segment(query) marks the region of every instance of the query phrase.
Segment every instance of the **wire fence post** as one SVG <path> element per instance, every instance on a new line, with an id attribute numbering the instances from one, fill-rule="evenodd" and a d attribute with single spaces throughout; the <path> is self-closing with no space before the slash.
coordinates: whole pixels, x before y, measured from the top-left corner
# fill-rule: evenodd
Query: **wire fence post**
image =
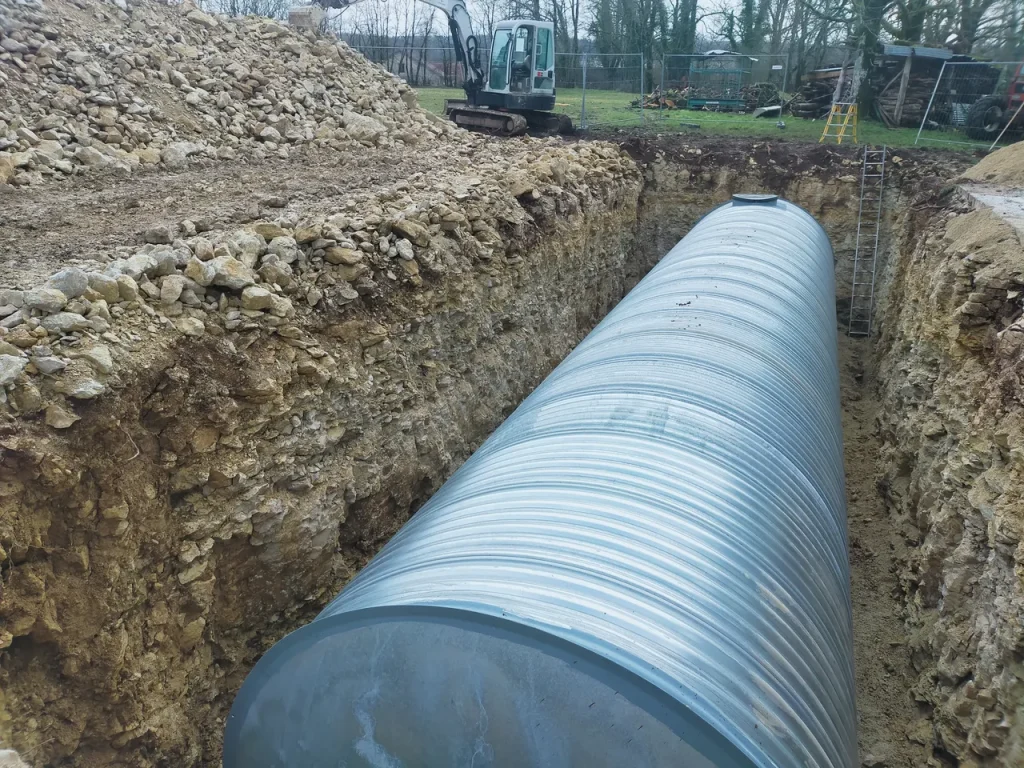
<path id="1" fill-rule="evenodd" d="M 660 75 L 658 99 L 659 109 L 659 122 L 665 118 L 662 112 L 664 105 L 665 69 L 666 61 L 663 53 L 660 66 Z"/>
<path id="2" fill-rule="evenodd" d="M 582 93 L 581 116 L 581 130 L 586 130 L 586 100 L 587 78 L 587 54 L 583 54 L 582 59 Z"/>
<path id="3" fill-rule="evenodd" d="M 644 107 L 644 96 L 645 90 L 644 86 L 645 64 L 645 58 L 642 51 L 640 54 L 640 89 L 639 100 L 640 108 L 639 113 L 641 126 L 645 123 Z"/>
<path id="4" fill-rule="evenodd" d="M 940 83 L 945 72 L 947 62 L 944 61 L 931 95 L 914 142 L 917 145 L 931 109 Z"/>

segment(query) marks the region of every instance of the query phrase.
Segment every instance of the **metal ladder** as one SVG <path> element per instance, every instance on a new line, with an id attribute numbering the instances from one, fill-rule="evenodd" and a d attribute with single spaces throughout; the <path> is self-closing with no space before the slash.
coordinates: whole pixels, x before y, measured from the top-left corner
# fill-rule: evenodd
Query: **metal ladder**
<path id="1" fill-rule="evenodd" d="M 871 332 L 873 301 L 881 219 L 887 149 L 884 145 L 880 150 L 868 147 L 864 149 L 855 251 L 854 256 L 848 336 L 869 336 Z"/>

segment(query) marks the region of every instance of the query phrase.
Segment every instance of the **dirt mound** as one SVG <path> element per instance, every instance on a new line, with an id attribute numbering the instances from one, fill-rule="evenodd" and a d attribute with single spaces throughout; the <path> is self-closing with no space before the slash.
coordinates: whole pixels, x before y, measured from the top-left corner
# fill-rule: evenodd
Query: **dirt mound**
<path id="1" fill-rule="evenodd" d="M 965 180 L 1024 189 L 1024 140 L 1001 149 L 987 156 L 965 173 L 961 179 Z"/>
<path id="2" fill-rule="evenodd" d="M 136 166 L 159 164 L 172 169 L 184 167 L 190 157 L 287 156 L 298 147 L 311 144 L 343 149 L 414 144 L 457 134 L 451 124 L 416 107 L 415 94 L 403 82 L 371 64 L 344 43 L 298 31 L 263 17 L 230 18 L 210 16 L 189 3 L 173 7 L 135 0 L 46 0 L 0 0 L 0 89 L 5 93 L 0 109 L 0 181 L 24 186 L 98 166 L 128 172 Z"/>

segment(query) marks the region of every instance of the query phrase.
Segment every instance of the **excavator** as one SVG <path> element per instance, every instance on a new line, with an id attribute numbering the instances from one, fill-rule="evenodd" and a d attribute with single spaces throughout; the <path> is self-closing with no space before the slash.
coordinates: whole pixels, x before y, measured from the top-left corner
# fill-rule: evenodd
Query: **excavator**
<path id="1" fill-rule="evenodd" d="M 444 12 L 447 16 L 457 61 L 463 68 L 466 100 L 446 100 L 445 111 L 456 124 L 468 129 L 506 136 L 516 136 L 530 131 L 538 133 L 573 133 L 573 125 L 569 116 L 552 112 L 555 105 L 554 28 L 552 23 L 533 20 L 506 20 L 496 24 L 491 42 L 489 67 L 486 73 L 481 64 L 477 37 L 473 32 L 472 19 L 463 0 L 421 0 L 427 4 Z M 314 0 L 315 5 L 325 9 L 345 9 L 361 0 Z"/>

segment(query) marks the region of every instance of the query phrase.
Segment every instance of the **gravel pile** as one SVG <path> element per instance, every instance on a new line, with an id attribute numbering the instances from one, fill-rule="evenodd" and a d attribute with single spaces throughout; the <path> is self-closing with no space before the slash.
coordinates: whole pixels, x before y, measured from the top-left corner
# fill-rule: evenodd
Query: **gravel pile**
<path id="1" fill-rule="evenodd" d="M 459 133 L 450 123 L 418 108 L 410 87 L 370 63 L 344 43 L 298 31 L 265 17 L 230 18 L 210 16 L 189 4 L 172 7 L 139 0 L 0 0 L 0 184 L 29 185 L 96 167 L 128 172 L 139 165 L 161 165 L 171 170 L 184 167 L 191 158 L 287 157 L 302 145 L 322 145 L 342 150 L 455 140 Z"/>

